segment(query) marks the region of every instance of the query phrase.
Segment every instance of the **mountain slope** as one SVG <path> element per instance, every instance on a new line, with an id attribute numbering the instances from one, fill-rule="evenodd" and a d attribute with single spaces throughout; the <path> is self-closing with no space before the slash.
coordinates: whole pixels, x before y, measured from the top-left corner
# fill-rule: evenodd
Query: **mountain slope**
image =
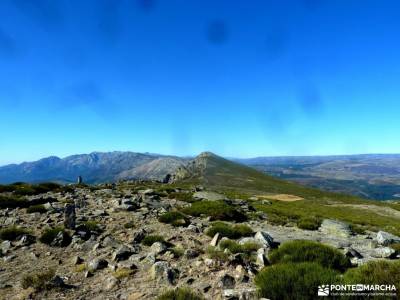
<path id="1" fill-rule="evenodd" d="M 17 165 L 16 164 L 0 167 L 0 183 L 10 183 L 18 181 L 31 182 L 56 181 L 65 183 L 70 182 L 75 182 L 77 176 L 81 175 L 86 183 L 95 183 L 113 181 L 129 178 L 144 179 L 157 179 L 161 180 L 167 173 L 172 172 L 186 160 L 177 157 L 152 154 L 146 154 L 130 152 L 116 152 L 103 153 L 99 152 L 94 152 L 90 154 L 74 155 L 64 158 L 53 157 L 45 158 L 35 162 L 28 162 Z"/>
<path id="2" fill-rule="evenodd" d="M 321 191 L 316 189 L 305 187 L 301 185 L 270 176 L 250 167 L 225 159 L 209 152 L 204 152 L 184 166 L 177 169 L 173 176 L 173 180 L 179 182 L 188 182 L 201 184 L 211 188 L 262 194 L 287 194 L 295 196 L 311 198 L 352 198 L 352 196 L 344 195 Z"/>

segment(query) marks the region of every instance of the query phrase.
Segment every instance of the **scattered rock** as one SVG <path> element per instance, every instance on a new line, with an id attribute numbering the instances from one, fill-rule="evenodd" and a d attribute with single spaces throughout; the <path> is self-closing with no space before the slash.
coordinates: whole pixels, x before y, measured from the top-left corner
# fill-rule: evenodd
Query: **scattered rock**
<path id="1" fill-rule="evenodd" d="M 198 191 L 193 194 L 193 198 L 200 199 L 202 199 L 212 201 L 225 200 L 226 198 L 226 196 L 225 195 L 214 192 L 208 191 Z"/>
<path id="2" fill-rule="evenodd" d="M 260 268 L 263 268 L 266 264 L 266 253 L 265 248 L 261 248 L 257 250 L 257 254 L 256 263 Z"/>
<path id="3" fill-rule="evenodd" d="M 374 249 L 371 255 L 372 257 L 379 258 L 390 258 L 394 256 L 396 252 L 395 250 L 389 247 L 381 247 Z"/>
<path id="4" fill-rule="evenodd" d="M 152 279 L 154 280 L 167 282 L 171 284 L 175 284 L 177 279 L 179 275 L 179 273 L 177 270 L 170 268 L 170 266 L 168 262 L 162 261 L 161 261 L 154 263 L 150 270 L 150 274 Z"/>
<path id="5" fill-rule="evenodd" d="M 227 274 L 225 274 L 220 278 L 219 285 L 224 289 L 230 289 L 234 288 L 235 284 L 235 278 Z"/>
<path id="6" fill-rule="evenodd" d="M 378 243 L 381 245 L 385 246 L 389 245 L 393 243 L 400 243 L 400 237 L 394 235 L 383 231 L 379 231 L 376 238 Z"/>
<path id="7" fill-rule="evenodd" d="M 134 233 L 132 237 L 131 243 L 136 244 L 140 243 L 145 237 L 147 232 L 143 229 L 141 229 L 135 232 Z"/>
<path id="8" fill-rule="evenodd" d="M 100 258 L 96 258 L 92 260 L 88 263 L 88 266 L 87 266 L 90 271 L 94 271 L 103 269 L 107 267 L 108 266 L 108 262 L 104 259 Z"/>
<path id="9" fill-rule="evenodd" d="M 106 291 L 110 291 L 116 287 L 118 285 L 119 281 L 118 279 L 113 276 L 107 278 L 104 284 L 104 288 Z"/>
<path id="10" fill-rule="evenodd" d="M 257 290 L 253 288 L 249 288 L 245 289 L 225 289 L 223 292 L 223 299 L 230 300 L 256 300 L 260 299 L 257 294 Z"/>
<path id="11" fill-rule="evenodd" d="M 220 234 L 218 233 L 216 233 L 213 238 L 211 242 L 210 241 L 210 246 L 212 246 L 216 247 L 220 239 Z"/>
<path id="12" fill-rule="evenodd" d="M 2 251 L 0 251 L 2 255 L 6 255 L 8 253 L 12 246 L 10 241 L 7 240 L 3 241 L 0 245 L 0 250 Z"/>
<path id="13" fill-rule="evenodd" d="M 60 231 L 51 243 L 50 245 L 54 247 L 64 247 L 68 246 L 71 242 L 72 240 L 68 233 L 64 231 Z"/>
<path id="14" fill-rule="evenodd" d="M 112 260 L 117 262 L 128 259 L 133 253 L 132 249 L 124 245 L 119 248 L 119 249 L 114 252 L 112 256 Z"/>
<path id="15" fill-rule="evenodd" d="M 156 254 L 160 254 L 166 251 L 167 250 L 167 246 L 162 242 L 156 242 L 152 244 L 150 248 L 150 252 Z"/>
<path id="16" fill-rule="evenodd" d="M 198 257 L 200 255 L 199 251 L 198 251 L 194 249 L 186 249 L 184 253 L 184 256 L 189 259 L 192 259 Z"/>
<path id="17" fill-rule="evenodd" d="M 260 231 L 255 234 L 254 239 L 266 248 L 273 248 L 275 244 L 272 237 L 271 236 L 268 232 L 262 231 Z"/>

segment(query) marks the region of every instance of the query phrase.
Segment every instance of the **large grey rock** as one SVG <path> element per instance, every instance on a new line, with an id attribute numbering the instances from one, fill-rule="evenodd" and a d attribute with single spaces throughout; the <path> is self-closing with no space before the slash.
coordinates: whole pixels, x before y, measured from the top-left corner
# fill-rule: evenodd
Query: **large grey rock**
<path id="1" fill-rule="evenodd" d="M 372 257 L 379 258 L 390 258 L 394 255 L 396 251 L 393 249 L 389 247 L 381 247 L 374 249 L 371 254 Z"/>
<path id="2" fill-rule="evenodd" d="M 64 231 L 60 231 L 56 236 L 52 242 L 50 244 L 51 246 L 56 247 L 64 247 L 68 246 L 71 242 L 72 240 L 68 233 Z"/>
<path id="3" fill-rule="evenodd" d="M 152 244 L 150 248 L 150 252 L 156 254 L 160 254 L 167 250 L 167 246 L 162 242 L 156 242 Z"/>
<path id="4" fill-rule="evenodd" d="M 0 245 L 0 251 L 2 255 L 4 255 L 8 253 L 11 248 L 11 242 L 7 240 L 3 241 Z"/>
<path id="5" fill-rule="evenodd" d="M 376 238 L 378 243 L 381 245 L 387 246 L 388 245 L 394 243 L 400 243 L 400 237 L 394 235 L 387 232 L 381 231 L 379 231 Z"/>
<path id="6" fill-rule="evenodd" d="M 339 237 L 345 237 L 345 238 L 349 237 L 352 233 L 349 224 L 346 223 L 341 221 L 328 219 L 324 219 L 319 229 L 323 233 L 328 234 L 326 235 L 331 235 Z"/>
<path id="7" fill-rule="evenodd" d="M 179 275 L 179 273 L 176 269 L 172 269 L 167 261 L 160 261 L 155 263 L 154 263 L 150 270 L 150 275 L 153 280 L 161 281 L 166 282 L 171 284 L 175 284 Z"/>
<path id="8" fill-rule="evenodd" d="M 106 291 L 110 291 L 116 287 L 118 285 L 119 281 L 118 279 L 112 276 L 107 278 L 104 284 L 104 288 Z"/>
<path id="9" fill-rule="evenodd" d="M 236 282 L 234 277 L 228 274 L 223 274 L 225 275 L 221 276 L 219 283 L 220 287 L 224 289 L 231 289 L 235 287 Z"/>
<path id="10" fill-rule="evenodd" d="M 112 260 L 117 262 L 121 261 L 126 260 L 133 254 L 134 254 L 134 251 L 130 248 L 124 245 L 123 245 L 115 251 L 112 256 Z"/>
<path id="11" fill-rule="evenodd" d="M 225 195 L 214 192 L 208 191 L 198 191 L 200 192 L 196 192 L 193 194 L 193 198 L 202 199 L 212 201 L 223 200 L 227 199 Z"/>
<path id="12" fill-rule="evenodd" d="M 140 243 L 145 237 L 147 232 L 146 231 L 146 230 L 142 228 L 142 229 L 137 230 L 139 231 L 134 232 L 132 238 L 131 243 L 134 244 Z"/>
<path id="13" fill-rule="evenodd" d="M 261 248 L 257 250 L 256 265 L 262 268 L 266 265 L 266 252 L 264 248 Z"/>
<path id="14" fill-rule="evenodd" d="M 210 241 L 210 246 L 215 246 L 213 247 L 217 246 L 218 243 L 220 239 L 220 234 L 218 233 L 216 233 L 213 238 L 211 242 Z"/>
<path id="15" fill-rule="evenodd" d="M 75 208 L 75 204 L 66 203 L 64 209 L 64 224 L 65 228 L 70 229 L 74 229 L 76 224 L 76 217 Z"/>
<path id="16" fill-rule="evenodd" d="M 263 231 L 260 231 L 255 234 L 254 239 L 259 243 L 265 248 L 273 248 L 275 244 L 271 235 L 267 232 Z"/>
<path id="17" fill-rule="evenodd" d="M 106 268 L 108 266 L 108 262 L 104 259 L 100 258 L 95 258 L 89 262 L 87 266 L 90 271 L 94 271 Z"/>

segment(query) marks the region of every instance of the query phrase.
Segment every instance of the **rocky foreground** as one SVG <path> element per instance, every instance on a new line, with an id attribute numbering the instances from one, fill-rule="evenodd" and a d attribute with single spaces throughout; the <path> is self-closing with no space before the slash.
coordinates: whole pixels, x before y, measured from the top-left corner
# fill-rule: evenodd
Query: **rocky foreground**
<path id="1" fill-rule="evenodd" d="M 351 261 L 353 265 L 361 265 L 370 260 L 383 259 L 399 259 L 400 255 L 388 245 L 400 242 L 400 238 L 384 232 L 353 233 L 349 225 L 339 221 L 325 219 L 318 231 L 302 230 L 294 226 L 276 226 L 269 223 L 267 215 L 254 210 L 249 201 L 228 199 L 223 195 L 205 191 L 200 187 L 193 189 L 150 189 L 147 185 L 134 184 L 106 185 L 91 187 L 74 187 L 71 191 L 54 192 L 28 197 L 29 201 L 45 203 L 37 209 L 9 208 L 0 210 L 0 224 L 3 229 L 10 228 L 14 225 L 25 229 L 12 238 L 1 241 L 0 288 L 0 299 L 154 299 L 166 290 L 180 286 L 186 286 L 201 293 L 207 299 L 257 299 L 257 291 L 253 281 L 255 274 L 268 263 L 268 252 L 288 240 L 302 239 L 318 241 L 340 249 Z M 165 220 L 160 221 L 160 216 L 177 208 L 191 207 L 191 202 L 176 199 L 175 195 L 186 194 L 200 200 L 223 201 L 246 214 L 256 216 L 244 222 L 254 231 L 250 235 L 237 239 L 237 244 L 251 243 L 258 246 L 254 249 L 250 259 L 244 259 L 239 253 L 233 254 L 228 251 L 210 251 L 210 246 L 216 249 L 223 239 L 218 233 L 212 236 L 205 234 L 214 221 L 205 215 L 189 216 L 169 222 Z"/>

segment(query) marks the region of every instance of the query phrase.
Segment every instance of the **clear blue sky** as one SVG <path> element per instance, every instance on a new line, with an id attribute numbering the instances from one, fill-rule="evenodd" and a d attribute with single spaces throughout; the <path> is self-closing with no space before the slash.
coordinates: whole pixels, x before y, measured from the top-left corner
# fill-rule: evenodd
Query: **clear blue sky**
<path id="1" fill-rule="evenodd" d="M 190 155 L 207 149 L 226 156 L 246 157 L 266 155 L 302 155 L 400 152 L 400 1 L 368 0 L 245 1 L 103 0 L 1 0 L 0 6 L 0 164 L 32 160 L 51 155 L 63 156 L 94 151 L 124 150 L 183 155 Z"/>

